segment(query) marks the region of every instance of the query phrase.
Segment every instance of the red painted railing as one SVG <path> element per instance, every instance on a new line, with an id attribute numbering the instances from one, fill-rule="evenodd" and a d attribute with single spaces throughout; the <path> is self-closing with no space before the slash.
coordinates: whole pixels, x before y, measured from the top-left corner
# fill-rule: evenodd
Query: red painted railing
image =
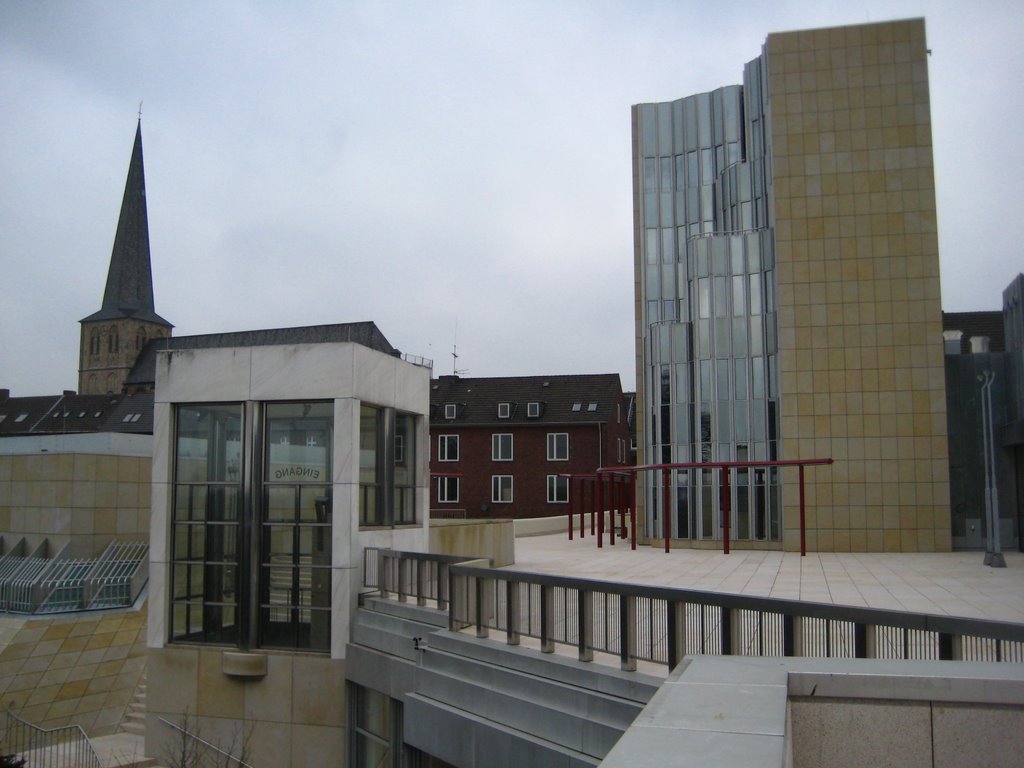
<path id="1" fill-rule="evenodd" d="M 604 492 L 606 484 L 614 489 L 612 499 L 616 504 L 608 508 L 611 514 L 610 545 L 615 543 L 615 513 L 622 512 L 621 538 L 625 538 L 626 514 L 630 519 L 630 537 L 632 548 L 636 548 L 636 531 L 635 508 L 636 476 L 641 472 L 662 472 L 664 493 L 663 529 L 665 553 L 670 551 L 670 486 L 672 470 L 685 469 L 719 470 L 721 482 L 723 553 L 730 554 L 731 495 L 730 475 L 731 469 L 750 469 L 780 467 L 799 467 L 800 552 L 803 557 L 806 553 L 805 466 L 832 465 L 832 458 L 790 460 L 717 462 L 692 462 L 657 464 L 623 467 L 603 467 L 590 474 L 562 475 L 569 479 L 570 510 L 568 528 L 569 539 L 573 539 L 573 519 L 576 509 L 573 480 L 581 490 L 579 509 L 580 537 L 584 537 L 586 506 L 586 488 L 590 488 L 591 535 L 594 535 L 595 517 L 597 524 L 598 547 L 602 547 L 605 515 Z M 623 499 L 621 494 L 628 485 L 628 495 Z"/>

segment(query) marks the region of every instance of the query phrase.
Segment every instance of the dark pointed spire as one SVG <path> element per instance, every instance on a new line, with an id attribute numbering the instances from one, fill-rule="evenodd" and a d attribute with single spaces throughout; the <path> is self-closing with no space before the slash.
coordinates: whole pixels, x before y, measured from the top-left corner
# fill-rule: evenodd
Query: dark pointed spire
<path id="1" fill-rule="evenodd" d="M 129 318 L 168 325 L 172 325 L 155 313 L 150 254 L 140 118 L 137 129 L 112 251 L 101 310 L 81 320 L 87 321 Z"/>

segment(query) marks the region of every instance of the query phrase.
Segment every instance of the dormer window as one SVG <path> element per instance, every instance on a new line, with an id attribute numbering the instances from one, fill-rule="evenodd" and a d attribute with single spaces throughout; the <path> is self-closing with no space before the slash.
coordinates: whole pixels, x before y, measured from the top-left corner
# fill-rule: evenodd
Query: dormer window
<path id="1" fill-rule="evenodd" d="M 529 402 L 527 405 L 527 418 L 538 418 L 540 415 L 540 402 Z"/>
<path id="2" fill-rule="evenodd" d="M 498 403 L 498 419 L 506 419 L 510 418 L 511 410 L 511 404 L 507 402 Z"/>
<path id="3" fill-rule="evenodd" d="M 444 407 L 444 417 L 447 419 L 455 419 L 457 415 L 457 405 L 453 403 L 447 403 Z"/>

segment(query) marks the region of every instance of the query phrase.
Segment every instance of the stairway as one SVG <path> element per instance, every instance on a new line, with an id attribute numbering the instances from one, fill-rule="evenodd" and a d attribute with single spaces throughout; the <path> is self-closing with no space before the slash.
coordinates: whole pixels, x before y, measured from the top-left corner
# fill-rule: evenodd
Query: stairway
<path id="1" fill-rule="evenodd" d="M 104 768 L 155 768 L 158 764 L 156 759 L 145 756 L 146 681 L 144 672 L 132 698 L 127 707 L 118 732 L 111 735 L 92 738 L 92 744 Z"/>
<path id="2" fill-rule="evenodd" d="M 127 707 L 125 716 L 121 723 L 120 732 L 145 736 L 146 700 L 146 675 L 144 671 L 142 676 L 133 696 Z"/>

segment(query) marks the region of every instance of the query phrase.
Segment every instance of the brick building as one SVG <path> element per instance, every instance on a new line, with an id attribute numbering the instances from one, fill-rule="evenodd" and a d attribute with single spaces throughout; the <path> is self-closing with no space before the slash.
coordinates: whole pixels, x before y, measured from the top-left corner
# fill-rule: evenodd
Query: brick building
<path id="1" fill-rule="evenodd" d="M 433 476 L 430 503 L 432 517 L 536 517 L 565 514 L 568 510 L 568 481 L 561 475 L 593 472 L 597 467 L 631 464 L 628 406 L 617 374 L 483 378 L 441 377 L 432 381 L 430 404 L 430 466 Z"/>

